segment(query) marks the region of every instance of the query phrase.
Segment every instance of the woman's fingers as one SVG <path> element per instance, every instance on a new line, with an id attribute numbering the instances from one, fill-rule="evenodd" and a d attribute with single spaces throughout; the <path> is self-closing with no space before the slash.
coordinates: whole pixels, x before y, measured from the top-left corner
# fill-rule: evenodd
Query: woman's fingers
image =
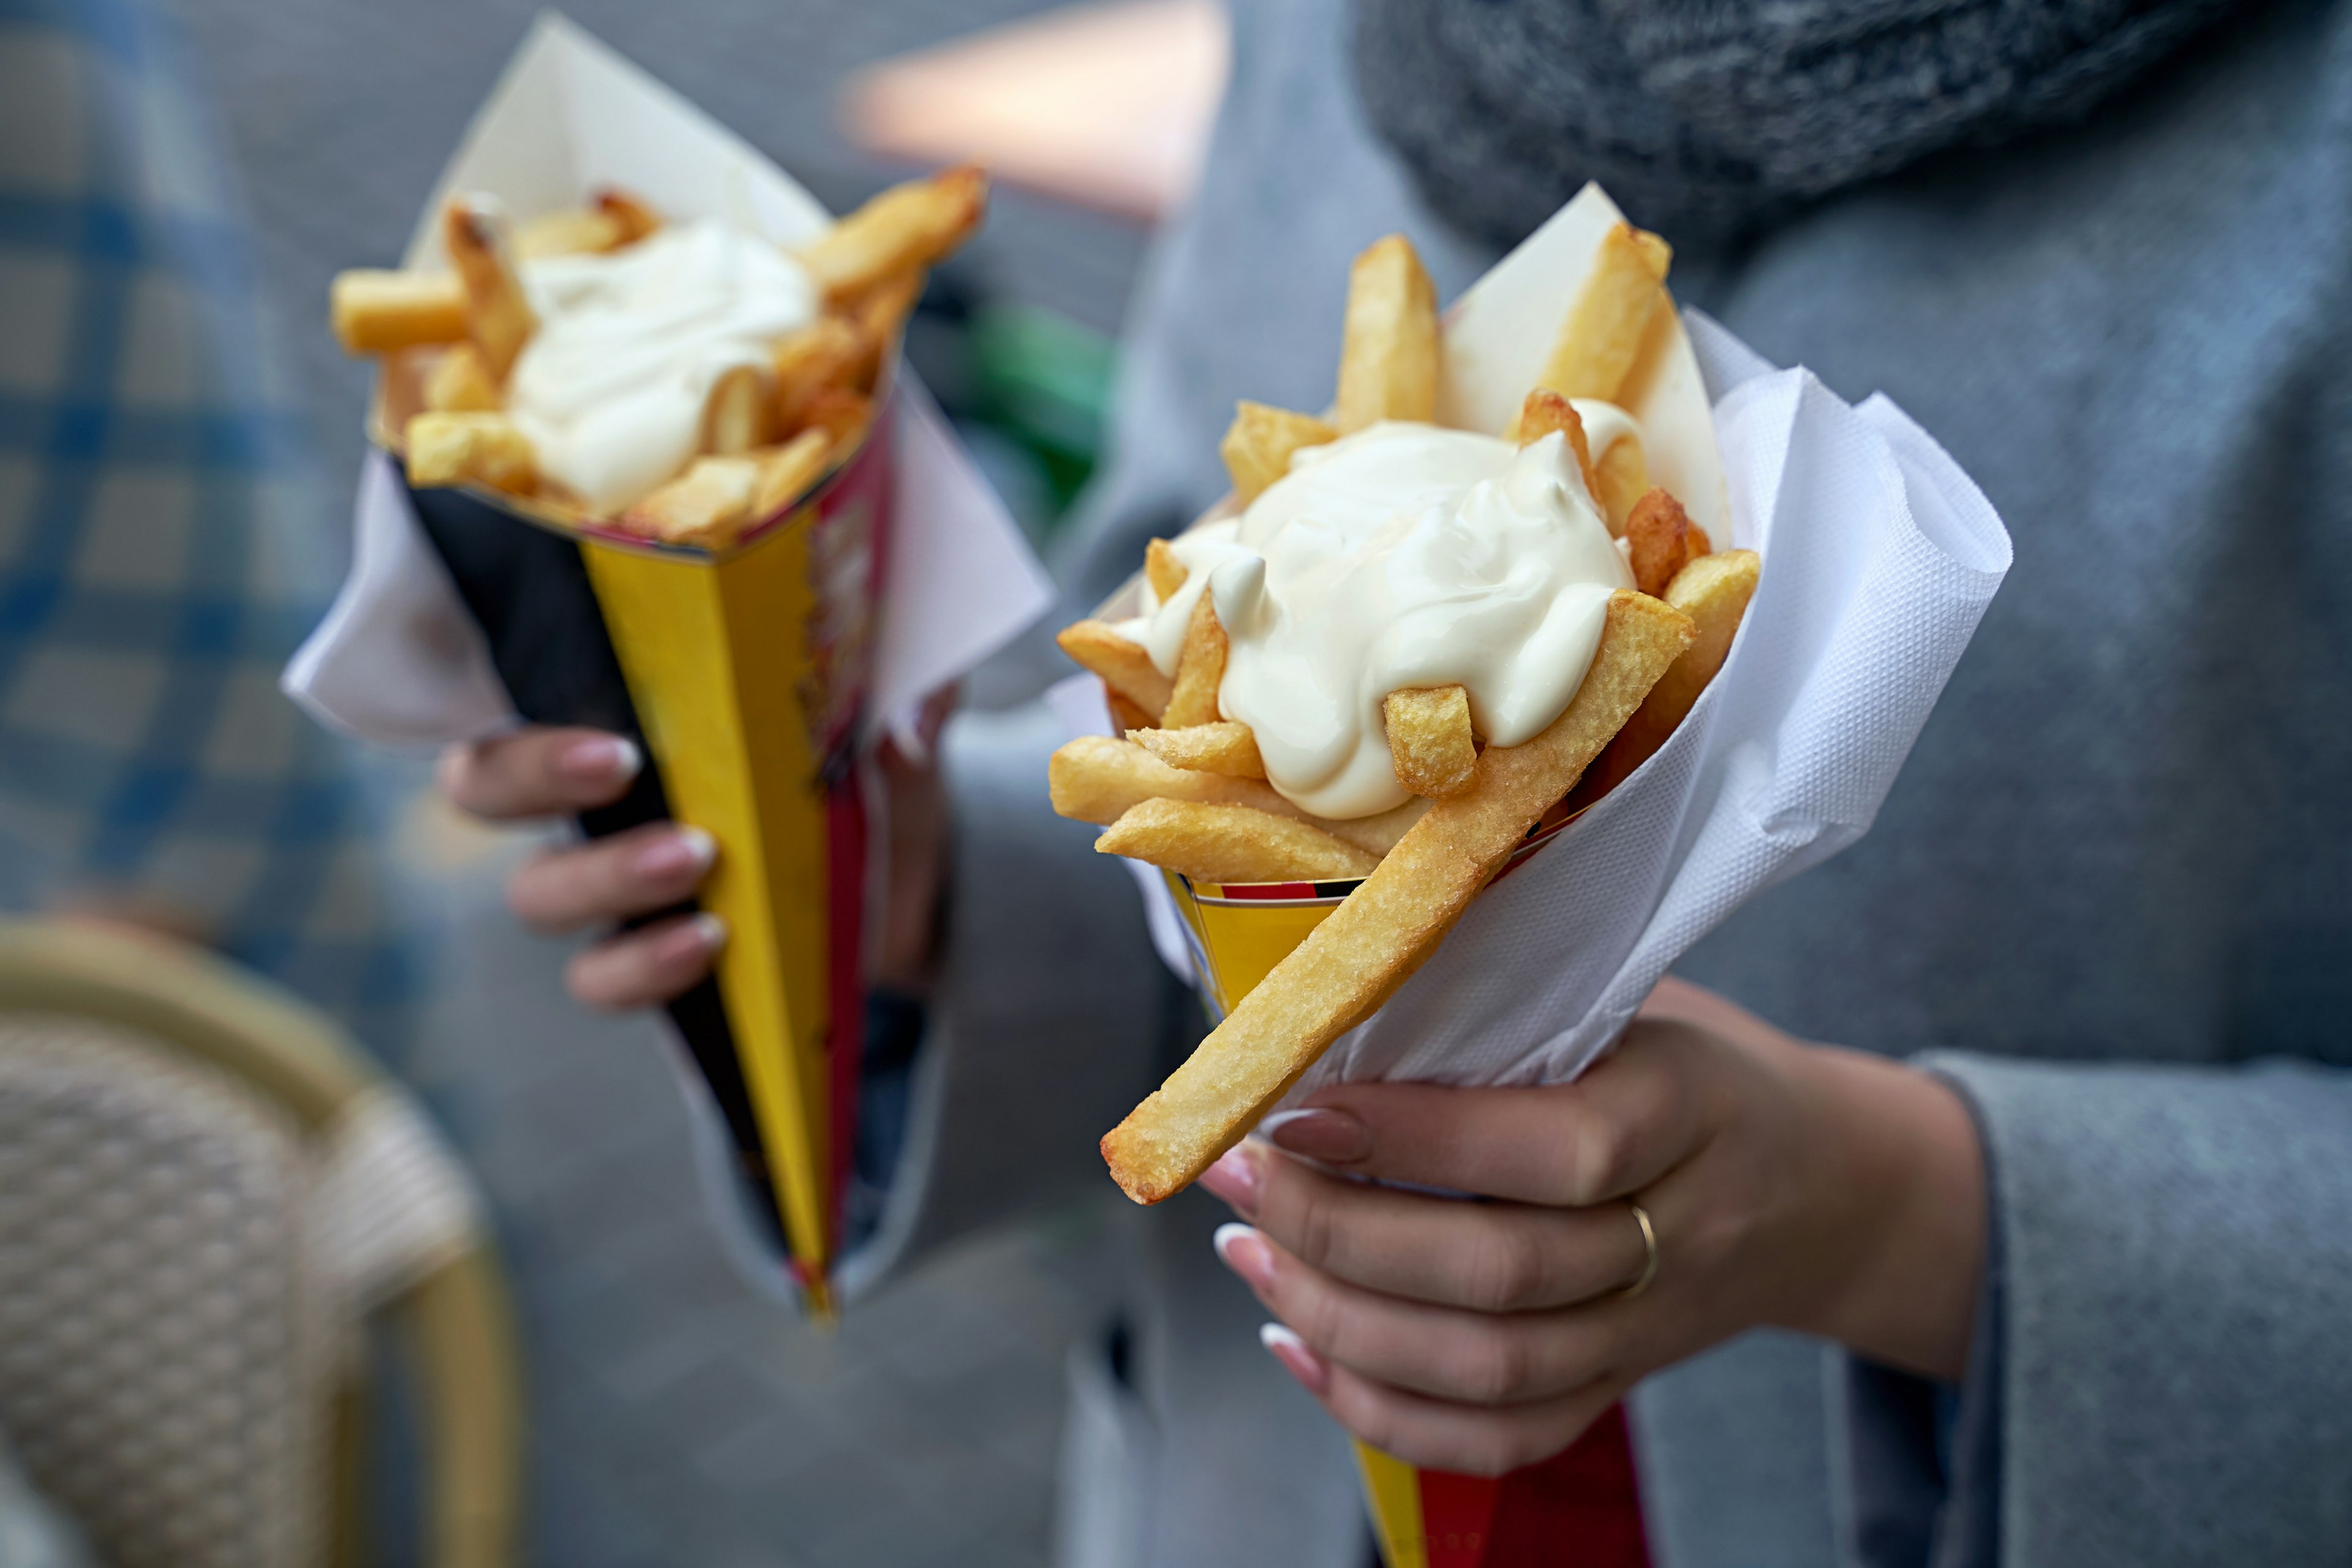
<path id="1" fill-rule="evenodd" d="M 687 991 L 704 977 L 727 938 L 724 922 L 709 913 L 697 913 L 657 923 L 601 942 L 573 956 L 566 969 L 566 984 L 574 999 L 591 1007 L 605 1011 L 625 1011 L 661 1004 Z"/>
<path id="2" fill-rule="evenodd" d="M 1554 1397 L 1500 1409 L 1470 1406 L 1421 1395 L 1381 1383 L 1322 1357 L 1296 1334 L 1277 1324 L 1267 1324 L 1260 1334 L 1268 1350 L 1349 1431 L 1378 1449 L 1416 1466 L 1462 1474 L 1494 1476 L 1547 1458 L 1575 1440 L 1623 1394 L 1627 1383 L 1614 1376 Z"/>
<path id="3" fill-rule="evenodd" d="M 1307 1110 L 1269 1119 L 1265 1135 L 1284 1149 L 1355 1173 L 1538 1205 L 1584 1207 L 1635 1193 L 1693 1153 L 1706 1135 L 1706 1048 L 1695 1031 L 1672 1026 L 1636 1024 L 1621 1047 L 1573 1084 L 1544 1089 L 1455 1089 L 1432 1085 L 1357 1084 L 1320 1091 Z"/>
<path id="4" fill-rule="evenodd" d="M 515 914 L 532 928 L 550 933 L 562 933 L 667 907 L 688 897 L 702 880 L 715 859 L 717 847 L 709 834 L 696 827 L 655 824 L 601 839 L 544 851 L 525 861 L 508 879 L 508 902 Z"/>
<path id="5" fill-rule="evenodd" d="M 589 729 L 530 726 L 489 739 L 446 748 L 440 759 L 438 775 L 442 789 L 459 808 L 491 820 L 506 820 L 563 815 L 607 804 L 622 795 L 644 765 L 641 749 L 624 737 Z"/>
<path id="6" fill-rule="evenodd" d="M 1250 1226 L 1228 1225 L 1216 1233 L 1218 1255 L 1252 1287 L 1262 1301 L 1321 1357 L 1384 1384 L 1467 1405 L 1507 1406 L 1550 1399 L 1582 1387 L 1609 1372 L 1621 1350 L 1626 1320 L 1610 1302 L 1555 1311 L 1491 1314 L 1435 1306 L 1369 1291 L 1304 1266 Z"/>
<path id="7" fill-rule="evenodd" d="M 1202 1181 L 1299 1262 L 1348 1282 L 1391 1296 L 1484 1312 L 1518 1312 L 1573 1305 L 1623 1287 L 1639 1278 L 1647 1256 L 1640 1226 L 1625 1204 L 1613 1202 L 1580 1210 L 1448 1200 L 1330 1175 L 1259 1145 L 1244 1144 L 1228 1152 Z"/>

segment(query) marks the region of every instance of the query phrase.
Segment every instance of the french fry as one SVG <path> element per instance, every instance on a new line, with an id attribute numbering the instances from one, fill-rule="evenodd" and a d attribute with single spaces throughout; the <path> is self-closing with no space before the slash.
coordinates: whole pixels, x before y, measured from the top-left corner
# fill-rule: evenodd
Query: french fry
<path id="1" fill-rule="evenodd" d="M 739 365 L 719 375 L 711 386 L 706 400 L 701 449 L 704 453 L 724 456 L 741 455 L 767 443 L 772 403 L 766 377 L 757 366 Z"/>
<path id="2" fill-rule="evenodd" d="M 1090 736 L 1074 740 L 1054 753 L 1049 768 L 1049 792 L 1054 809 L 1061 816 L 1108 826 L 1141 801 L 1157 798 L 1244 805 L 1312 825 L 1375 856 L 1386 854 L 1403 836 L 1424 808 L 1419 800 L 1378 816 L 1345 821 L 1318 818 L 1296 806 L 1265 784 L 1251 779 L 1170 766 L 1139 745 L 1107 737 Z"/>
<path id="3" fill-rule="evenodd" d="M 1154 718 L 1131 700 L 1117 690 L 1105 687 L 1106 701 L 1114 723 L 1121 731 L 1130 734 L 1144 732 L 1157 733 Z M 1184 733 L 1197 732 L 1190 730 Z"/>
<path id="4" fill-rule="evenodd" d="M 1601 499 L 1600 483 L 1582 420 L 1566 397 L 1540 386 L 1527 395 L 1510 437 L 1524 447 L 1555 432 L 1562 434 L 1576 458 L 1587 491 L 1598 504 Z"/>
<path id="5" fill-rule="evenodd" d="M 460 342 L 467 335 L 467 299 L 462 282 L 454 273 L 349 268 L 336 275 L 331 289 L 331 324 L 338 340 L 348 354 L 387 353 L 412 347 Z"/>
<path id="6" fill-rule="evenodd" d="M 931 266 L 957 247 L 977 227 L 984 215 L 988 195 L 988 176 L 976 167 L 965 166 L 889 188 L 841 219 L 798 253 L 823 297 L 835 301 L 859 295 L 889 277 Z"/>
<path id="7" fill-rule="evenodd" d="M 1244 400 L 1237 403 L 1235 416 L 1220 444 L 1220 451 L 1233 481 L 1235 500 L 1244 507 L 1288 472 L 1293 456 L 1300 449 L 1334 441 L 1339 432 L 1323 420 L 1292 411 Z"/>
<path id="8" fill-rule="evenodd" d="M 612 224 L 617 235 L 616 241 L 607 248 L 620 248 L 648 237 L 662 227 L 663 220 L 656 211 L 633 195 L 620 188 L 607 186 L 599 191 L 595 199 L 596 210 Z"/>
<path id="9" fill-rule="evenodd" d="M 695 460 L 684 473 L 651 492 L 625 511 L 619 522 L 630 531 L 665 542 L 718 548 L 732 542 L 754 518 L 763 472 L 761 459 L 748 455 L 702 457 Z"/>
<path id="10" fill-rule="evenodd" d="M 1238 805 L 1212 804 L 1160 798 L 1143 801 L 1124 813 L 1096 842 L 1097 851 L 1128 857 L 1213 883 L 1327 881 L 1365 877 L 1378 863 L 1378 858 L 1306 823 Z"/>
<path id="11" fill-rule="evenodd" d="M 1664 284 L 1671 260 L 1671 248 L 1661 237 L 1620 223 L 1603 237 L 1591 272 L 1563 322 L 1538 384 L 1568 397 L 1585 397 L 1614 402 L 1633 363 L 1654 310 L 1664 298 Z"/>
<path id="12" fill-rule="evenodd" d="M 1161 715 L 1160 728 L 1172 730 L 1215 722 L 1220 719 L 1218 698 L 1229 647 L 1228 638 L 1218 622 L 1211 595 L 1203 593 L 1198 596 L 1189 620 L 1170 699 Z"/>
<path id="13" fill-rule="evenodd" d="M 1621 591 L 1612 597 L 1600 646 L 1576 696 L 1554 724 L 1523 746 L 1487 749 L 1470 790 L 1430 807 L 1357 889 L 1247 994 L 1166 1082 L 1101 1141 L 1102 1152 L 1118 1185 L 1139 1203 L 1157 1203 L 1181 1190 L 1247 1132 L 1338 1037 L 1372 1013 L 1420 966 L 1545 810 L 1568 791 L 1696 635 L 1688 618 L 1653 598 Z"/>
<path id="14" fill-rule="evenodd" d="M 476 349 L 470 342 L 457 342 L 442 354 L 426 375 L 423 388 L 424 404 L 428 410 L 446 412 L 496 411 L 504 405 L 500 389 L 485 370 Z"/>
<path id="15" fill-rule="evenodd" d="M 825 314 L 808 326 L 779 339 L 770 356 L 775 424 L 781 431 L 798 431 L 806 422 L 806 410 L 811 400 L 825 387 L 849 384 L 866 348 L 866 339 L 856 322 L 839 314 Z"/>
<path id="16" fill-rule="evenodd" d="M 661 219 L 649 206 L 625 192 L 608 187 L 598 194 L 592 205 L 541 215 L 517 225 L 512 248 L 517 258 L 526 260 L 569 255 L 608 253 L 635 243 L 660 229 Z"/>
<path id="17" fill-rule="evenodd" d="M 514 268 L 500 219 L 491 205 L 453 198 L 444 214 L 444 243 L 465 289 L 468 331 L 488 373 L 501 384 L 538 324 Z"/>
<path id="18" fill-rule="evenodd" d="M 1352 264 L 1336 399 L 1336 426 L 1341 433 L 1352 432 L 1381 419 L 1430 421 L 1434 418 L 1438 367 L 1438 322 L 1434 288 L 1412 245 L 1402 235 L 1391 235 L 1370 246 Z"/>
<path id="19" fill-rule="evenodd" d="M 864 437 L 872 418 L 872 400 L 846 386 L 821 387 L 803 410 L 804 429 L 822 432 L 826 437 L 835 461 L 846 457 Z"/>
<path id="20" fill-rule="evenodd" d="M 1653 488 L 1636 503 L 1628 518 L 1623 537 L 1627 542 L 1629 561 L 1637 586 L 1645 594 L 1661 597 L 1689 558 L 1691 522 L 1680 504 L 1666 490 Z"/>
<path id="21" fill-rule="evenodd" d="M 1594 460 L 1595 497 L 1601 502 L 1612 535 L 1622 537 L 1634 504 L 1651 489 L 1644 451 L 1638 437 L 1628 433 L 1613 442 Z"/>
<path id="22" fill-rule="evenodd" d="M 1181 589 L 1188 574 L 1187 570 L 1176 557 L 1169 541 L 1154 537 L 1147 546 L 1145 569 L 1146 579 L 1158 601 L 1163 605 Z"/>
<path id="23" fill-rule="evenodd" d="M 420 488 L 437 488 L 472 482 L 526 495 L 536 487 L 537 458 L 527 437 L 503 413 L 478 412 L 427 412 L 412 416 L 404 432 L 404 459 L 409 483 Z"/>
<path id="24" fill-rule="evenodd" d="M 864 356 L 853 369 L 854 384 L 861 390 L 871 391 L 877 383 L 882 361 L 898 340 L 908 320 L 917 307 L 926 282 L 926 273 L 918 268 L 894 276 L 870 289 L 856 302 L 855 313 L 863 341 Z"/>
<path id="25" fill-rule="evenodd" d="M 1057 635 L 1057 646 L 1075 662 L 1099 677 L 1111 690 L 1124 696 L 1145 712 L 1155 725 L 1166 709 L 1172 689 L 1172 679 L 1160 672 L 1142 646 L 1124 637 L 1101 621 L 1087 620 L 1076 624 Z"/>
<path id="26" fill-rule="evenodd" d="M 1127 730 L 1127 738 L 1173 767 L 1219 773 L 1234 777 L 1263 780 L 1267 775 L 1253 732 L 1247 725 L 1234 721 L 1221 721 L 1175 729 L 1137 727 Z"/>
<path id="27" fill-rule="evenodd" d="M 1667 588 L 1665 603 L 1692 618 L 1696 638 L 1651 690 L 1643 704 L 1580 782 L 1570 805 L 1579 806 L 1599 799 L 1622 782 L 1666 742 L 1723 666 L 1760 575 L 1760 558 L 1752 551 L 1737 550 L 1704 555 L 1683 567 Z"/>
<path id="28" fill-rule="evenodd" d="M 759 482 L 752 500 L 751 521 L 762 521 L 799 500 L 830 469 L 835 458 L 835 443 L 832 434 L 822 426 L 811 426 L 779 447 L 755 454 L 760 465 Z"/>
<path id="29" fill-rule="evenodd" d="M 1467 788 L 1474 778 L 1477 757 L 1466 689 L 1456 684 L 1439 688 L 1401 689 L 1389 693 L 1382 703 L 1386 731 L 1397 781 L 1412 794 L 1434 800 L 1452 796 Z"/>

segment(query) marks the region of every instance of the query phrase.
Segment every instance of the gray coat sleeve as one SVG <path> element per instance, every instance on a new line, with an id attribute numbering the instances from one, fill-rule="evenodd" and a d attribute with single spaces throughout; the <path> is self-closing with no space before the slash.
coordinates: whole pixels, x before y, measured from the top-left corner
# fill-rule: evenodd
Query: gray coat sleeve
<path id="1" fill-rule="evenodd" d="M 2060 1066 L 1942 1054 L 1922 1059 L 1969 1097 L 1988 1150 L 1994 1251 L 2000 1260 L 1997 1372 L 1990 1388 L 1971 1383 L 1956 1424 L 1968 1425 L 1969 1402 L 1994 1406 L 1999 1462 L 1977 1479 L 1957 1468 L 1948 1513 L 1966 1516 L 1990 1492 L 1998 1509 L 1998 1561 L 2011 1567 L 2339 1563 L 2352 1557 L 2352 1075 L 2300 1062 L 2264 1062 L 2232 1069 Z"/>

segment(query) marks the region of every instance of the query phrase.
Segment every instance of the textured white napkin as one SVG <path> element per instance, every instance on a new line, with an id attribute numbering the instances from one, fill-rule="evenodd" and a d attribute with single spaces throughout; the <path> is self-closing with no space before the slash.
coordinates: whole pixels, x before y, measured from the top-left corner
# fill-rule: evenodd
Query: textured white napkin
<path id="1" fill-rule="evenodd" d="M 425 534 L 390 458 L 372 451 L 362 473 L 354 515 L 353 564 L 329 614 L 290 660 L 280 679 L 285 692 L 323 722 L 344 732 L 387 745 L 423 746 L 478 738 L 514 724 L 516 713 L 489 660 L 488 647 Z M 908 376 L 900 382 L 892 474 L 892 532 L 870 710 L 912 749 L 916 712 L 928 694 L 964 675 L 1045 611 L 1053 598 L 1052 584 L 997 496 L 973 466 L 928 394 Z"/>
<path id="2" fill-rule="evenodd" d="M 1931 438 L 1883 395 L 1849 406 L 1804 369 L 1775 370 L 1714 321 L 1685 312 L 1711 395 L 1733 515 L 1731 544 L 1763 553 L 1763 575 L 1727 663 L 1674 737 L 1638 773 L 1476 901 L 1432 959 L 1374 1018 L 1342 1038 L 1304 1079 L 1292 1098 L 1329 1081 L 1393 1079 L 1473 1084 L 1534 1084 L 1571 1079 L 1608 1049 L 1669 964 L 1750 896 L 1843 850 L 1866 831 L 2012 558 L 2007 533 L 1984 495 Z"/>

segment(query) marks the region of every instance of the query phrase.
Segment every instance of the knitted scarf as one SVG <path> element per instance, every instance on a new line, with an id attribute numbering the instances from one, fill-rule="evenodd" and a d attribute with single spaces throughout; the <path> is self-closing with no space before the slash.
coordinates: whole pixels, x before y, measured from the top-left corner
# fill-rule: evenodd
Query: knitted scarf
<path id="1" fill-rule="evenodd" d="M 1589 179 L 1599 179 L 1635 220 L 1685 246 L 1727 240 L 1790 206 L 1958 144 L 1989 145 L 2037 127 L 2080 117 L 2231 11 L 2232 0 L 1359 0 L 1354 50 L 1359 87 L 1372 123 L 1413 168 L 1425 196 L 1449 221 L 1498 244 L 1518 239 Z"/>

